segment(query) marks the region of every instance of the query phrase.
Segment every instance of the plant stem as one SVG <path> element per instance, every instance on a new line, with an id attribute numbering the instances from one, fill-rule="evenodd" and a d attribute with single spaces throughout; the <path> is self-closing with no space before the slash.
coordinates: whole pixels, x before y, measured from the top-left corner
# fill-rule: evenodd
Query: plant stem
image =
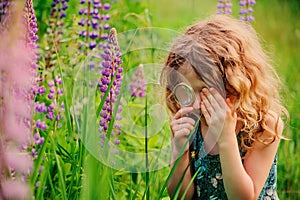
<path id="1" fill-rule="evenodd" d="M 144 125 L 145 129 L 145 157 L 146 173 L 146 199 L 149 200 L 150 195 L 149 174 L 149 168 L 148 147 L 148 139 L 147 122 L 147 95 L 145 98 L 145 127 Z"/>

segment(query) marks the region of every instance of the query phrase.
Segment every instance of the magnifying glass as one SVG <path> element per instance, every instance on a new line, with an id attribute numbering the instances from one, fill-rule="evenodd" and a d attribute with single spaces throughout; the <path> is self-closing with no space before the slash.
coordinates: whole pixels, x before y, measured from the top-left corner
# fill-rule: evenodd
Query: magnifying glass
<path id="1" fill-rule="evenodd" d="M 176 102 L 182 107 L 191 106 L 194 104 L 195 100 L 195 95 L 194 91 L 190 86 L 185 83 L 178 83 L 174 88 L 173 94 Z M 194 111 L 186 116 L 190 117 L 196 121 L 199 120 L 200 116 L 200 111 L 194 110 Z"/>
<path id="2" fill-rule="evenodd" d="M 195 95 L 194 91 L 190 86 L 185 83 L 178 83 L 174 88 L 173 94 L 174 96 L 175 101 L 181 106 L 183 107 L 187 106 L 191 106 L 194 104 L 195 100 Z M 184 115 L 191 118 L 197 123 L 200 118 L 200 111 L 194 109 L 191 113 Z M 193 142 L 194 140 L 194 136 L 190 138 L 189 144 L 190 142 L 190 147 L 191 157 L 193 157 L 195 156 L 195 152 Z"/>
<path id="3" fill-rule="evenodd" d="M 179 105 L 183 107 L 188 106 L 190 106 L 194 104 L 195 98 L 194 90 L 188 85 L 185 83 L 180 83 L 176 85 L 174 89 L 174 97 L 176 101 Z"/>

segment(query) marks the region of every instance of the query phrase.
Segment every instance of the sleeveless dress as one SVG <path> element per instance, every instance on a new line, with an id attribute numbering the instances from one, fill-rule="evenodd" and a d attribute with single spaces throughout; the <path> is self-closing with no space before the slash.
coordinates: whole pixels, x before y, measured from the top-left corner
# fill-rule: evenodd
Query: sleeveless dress
<path id="1" fill-rule="evenodd" d="M 195 152 L 195 156 L 192 160 L 192 165 L 194 173 L 199 170 L 194 181 L 195 186 L 195 190 L 193 199 L 198 200 L 224 200 L 228 199 L 225 190 L 222 177 L 222 173 L 220 159 L 219 154 L 214 155 L 208 154 L 205 151 L 201 132 L 199 126 L 193 140 L 193 147 Z M 277 168 L 276 166 L 277 162 L 277 155 L 276 155 L 269 173 L 268 177 L 262 190 L 257 200 L 279 200 L 276 190 Z M 247 152 L 240 151 L 241 159 L 245 154 Z M 239 133 L 237 139 L 240 145 Z"/>

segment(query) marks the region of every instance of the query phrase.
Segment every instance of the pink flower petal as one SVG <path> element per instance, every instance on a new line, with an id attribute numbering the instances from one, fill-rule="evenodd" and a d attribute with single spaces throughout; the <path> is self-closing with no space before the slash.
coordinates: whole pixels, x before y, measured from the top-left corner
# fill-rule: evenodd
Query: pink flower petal
<path id="1" fill-rule="evenodd" d="M 28 174 L 32 168 L 33 166 L 33 162 L 29 154 L 20 152 L 16 149 L 11 147 L 5 150 L 5 159 L 7 166 L 8 166 L 14 169 L 19 172 L 26 174 Z"/>
<path id="2" fill-rule="evenodd" d="M 3 182 L 2 183 L 2 189 L 3 195 L 5 199 L 30 199 L 30 190 L 27 184 L 23 183 L 19 181 L 13 180 L 7 180 Z"/>

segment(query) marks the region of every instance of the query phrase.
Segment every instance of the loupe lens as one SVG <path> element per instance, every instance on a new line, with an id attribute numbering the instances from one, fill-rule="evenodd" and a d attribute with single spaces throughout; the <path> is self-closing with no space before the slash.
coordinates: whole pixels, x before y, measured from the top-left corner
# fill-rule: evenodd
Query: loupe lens
<path id="1" fill-rule="evenodd" d="M 193 105 L 193 104 L 195 100 L 195 95 L 193 89 L 191 87 L 184 83 L 179 83 L 181 84 L 176 85 L 174 89 L 174 96 L 177 103 L 182 106 L 189 106 Z"/>
<path id="2" fill-rule="evenodd" d="M 191 106 L 194 104 L 195 100 L 195 94 L 193 89 L 188 85 L 184 83 L 179 83 L 181 84 L 176 85 L 174 89 L 174 97 L 176 101 L 179 105 L 183 107 L 186 106 Z M 200 111 L 194 109 L 192 112 L 186 115 L 187 116 L 195 120 L 195 121 L 199 120 L 200 116 Z"/>

